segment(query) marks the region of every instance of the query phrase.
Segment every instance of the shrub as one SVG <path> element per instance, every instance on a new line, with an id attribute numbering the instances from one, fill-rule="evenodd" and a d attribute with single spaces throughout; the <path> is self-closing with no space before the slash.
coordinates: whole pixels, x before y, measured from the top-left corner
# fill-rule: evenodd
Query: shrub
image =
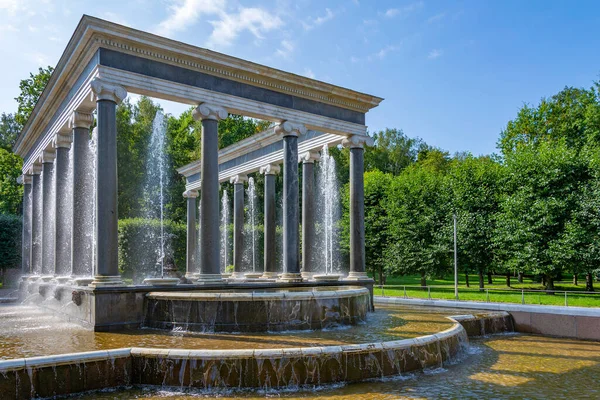
<path id="1" fill-rule="evenodd" d="M 118 245 L 119 255 L 119 269 L 124 278 L 132 279 L 134 284 L 140 284 L 145 278 L 160 276 L 160 256 L 161 252 L 160 229 L 160 220 L 136 218 L 119 220 L 119 241 Z M 169 220 L 164 220 L 165 244 L 165 260 L 172 258 L 179 272 L 185 274 L 186 240 L 186 226 Z"/>
<path id="2" fill-rule="evenodd" d="M 22 219 L 20 216 L 8 214 L 0 214 L 0 278 L 4 276 L 5 270 L 11 268 L 20 268 L 21 264 L 21 248 L 22 226 Z"/>

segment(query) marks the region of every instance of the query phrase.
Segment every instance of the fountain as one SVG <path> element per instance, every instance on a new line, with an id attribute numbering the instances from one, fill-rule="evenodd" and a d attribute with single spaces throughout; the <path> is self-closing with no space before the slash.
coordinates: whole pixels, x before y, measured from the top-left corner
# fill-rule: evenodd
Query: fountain
<path id="1" fill-rule="evenodd" d="M 339 260 L 338 230 L 337 225 L 340 217 L 339 202 L 339 185 L 337 179 L 335 159 L 329 155 L 329 150 L 327 146 L 324 146 L 321 153 L 320 164 L 318 169 L 317 180 L 319 192 L 318 208 L 320 216 L 320 229 L 318 242 L 320 247 L 321 257 L 317 260 L 321 263 L 320 268 L 325 272 L 322 274 L 317 274 L 313 275 L 313 279 L 317 281 L 336 281 L 340 279 L 341 275 L 334 272 Z"/>
<path id="2" fill-rule="evenodd" d="M 230 213 L 229 198 L 227 190 L 223 188 L 222 192 L 221 203 L 221 236 L 220 240 L 221 262 L 221 273 L 224 278 L 228 278 L 231 276 L 231 272 L 227 272 L 227 268 L 231 260 L 229 256 L 230 250 L 229 228 L 230 220 Z"/>
<path id="3" fill-rule="evenodd" d="M 165 145 L 166 127 L 166 120 L 162 111 L 158 110 L 154 119 L 150 141 L 147 152 L 147 160 L 146 179 L 144 191 L 144 201 L 145 217 L 148 221 L 148 234 L 151 238 L 155 234 L 152 225 L 152 221 L 159 220 L 159 229 L 158 246 L 156 257 L 156 264 L 159 271 L 147 271 L 151 277 L 144 279 L 144 283 L 150 285 L 173 285 L 179 283 L 179 278 L 175 275 L 176 271 L 172 265 L 166 265 L 167 257 L 167 252 L 170 247 L 170 243 L 165 231 L 165 192 L 168 185 L 167 162 L 167 157 Z"/>
<path id="4" fill-rule="evenodd" d="M 259 263 L 258 256 L 258 241 L 257 226 L 256 222 L 258 217 L 257 212 L 257 198 L 254 178 L 250 177 L 248 180 L 248 187 L 246 190 L 247 208 L 246 219 L 247 222 L 245 232 L 248 237 L 243 241 L 246 247 L 245 251 L 246 257 L 246 264 L 250 264 L 251 271 L 244 274 L 247 279 L 257 279 L 261 277 L 263 273 L 256 268 Z"/>

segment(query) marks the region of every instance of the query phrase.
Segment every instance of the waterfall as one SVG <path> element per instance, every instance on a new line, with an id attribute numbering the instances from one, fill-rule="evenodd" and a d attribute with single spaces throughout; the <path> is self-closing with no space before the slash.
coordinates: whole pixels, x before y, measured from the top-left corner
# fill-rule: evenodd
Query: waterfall
<path id="1" fill-rule="evenodd" d="M 96 162 L 97 140 L 97 128 L 94 128 L 92 132 L 92 136 L 89 142 L 88 151 L 86 155 L 86 168 L 85 173 L 88 179 L 88 182 L 92 182 L 90 185 L 92 189 L 91 207 L 85 207 L 88 214 L 84 221 L 89 221 L 89 226 L 86 226 L 85 232 L 88 246 L 86 249 L 87 252 L 91 252 L 90 261 L 91 259 L 91 264 L 87 266 L 86 276 L 94 276 L 94 267 L 96 263 L 96 212 L 96 194 L 97 190 L 96 181 Z"/>
<path id="2" fill-rule="evenodd" d="M 249 235 L 250 240 L 246 240 L 246 246 L 249 246 L 249 261 L 252 267 L 252 272 L 256 272 L 257 254 L 258 245 L 257 240 L 258 238 L 256 233 L 257 203 L 257 199 L 254 180 L 251 176 L 248 181 L 248 187 L 246 190 L 246 194 L 248 215 Z"/>
<path id="3" fill-rule="evenodd" d="M 228 256 L 229 244 L 228 238 L 229 212 L 229 204 L 228 193 L 226 189 L 223 189 L 223 193 L 221 201 L 221 242 L 220 240 L 221 264 L 222 265 L 221 272 L 223 273 L 227 271 L 228 261 L 229 261 Z"/>
<path id="4" fill-rule="evenodd" d="M 338 237 L 337 225 L 340 217 L 339 186 L 337 180 L 335 160 L 329 154 L 327 146 L 323 146 L 317 177 L 319 192 L 318 206 L 320 223 L 320 238 L 323 269 L 326 274 L 333 274 L 339 260 L 338 253 Z"/>

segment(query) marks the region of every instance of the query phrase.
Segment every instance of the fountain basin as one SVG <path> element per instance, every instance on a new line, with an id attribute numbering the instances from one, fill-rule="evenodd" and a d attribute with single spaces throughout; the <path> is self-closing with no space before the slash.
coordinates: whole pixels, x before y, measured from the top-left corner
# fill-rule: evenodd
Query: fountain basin
<path id="1" fill-rule="evenodd" d="M 180 278 L 146 278 L 148 279 L 144 279 L 143 283 L 146 285 L 155 286 L 171 286 L 176 285 L 180 282 Z"/>
<path id="2" fill-rule="evenodd" d="M 313 280 L 318 281 L 336 281 L 340 280 L 341 276 L 342 275 L 336 274 L 320 274 L 316 275 L 313 275 L 312 278 Z"/>
<path id="3" fill-rule="evenodd" d="M 349 286 L 348 287 L 304 288 L 188 292 L 151 292 L 146 295 L 145 326 L 160 329 L 176 329 L 199 332 L 258 332 L 300 330 L 313 330 L 333 328 L 343 325 L 353 325 L 363 322 L 370 307 L 370 294 L 368 288 Z"/>

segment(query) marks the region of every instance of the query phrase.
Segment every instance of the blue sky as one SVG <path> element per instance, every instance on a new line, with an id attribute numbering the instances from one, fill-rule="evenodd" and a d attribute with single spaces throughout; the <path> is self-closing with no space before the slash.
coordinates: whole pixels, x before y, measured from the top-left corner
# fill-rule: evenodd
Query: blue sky
<path id="1" fill-rule="evenodd" d="M 456 1 L 410 0 L 406 1 L 354 0 L 325 1 L 303 0 L 179 0 L 141 1 L 0 0 L 0 45 L 4 59 L 0 66 L 0 111 L 14 112 L 19 80 L 42 65 L 55 65 L 83 13 L 106 19 L 196 45 L 385 98 L 381 105 L 366 116 L 370 131 L 391 127 L 402 128 L 407 135 L 422 137 L 427 143 L 453 152 L 467 150 L 477 154 L 494 152 L 499 133 L 524 102 L 536 104 L 543 96 L 550 96 L 566 86 L 588 87 L 600 77 L 600 1 Z M 160 101 L 167 112 L 179 113 L 186 107 Z"/>

